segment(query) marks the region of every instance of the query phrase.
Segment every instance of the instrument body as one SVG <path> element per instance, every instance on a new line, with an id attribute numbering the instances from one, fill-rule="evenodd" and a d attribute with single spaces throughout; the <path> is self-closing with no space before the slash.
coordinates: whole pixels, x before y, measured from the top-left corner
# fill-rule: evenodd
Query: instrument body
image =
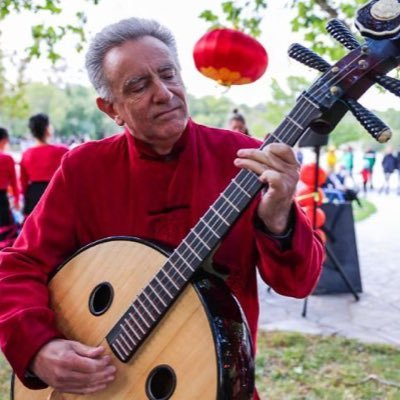
<path id="1" fill-rule="evenodd" d="M 171 306 L 134 355 L 125 363 L 116 359 L 105 338 L 107 334 L 126 309 L 134 296 L 138 294 L 165 262 L 166 253 L 155 245 L 133 238 L 113 238 L 96 242 L 80 251 L 60 267 L 50 282 L 51 304 L 56 313 L 60 330 L 69 338 L 94 346 L 102 344 L 115 359 L 114 364 L 117 368 L 116 380 L 106 389 L 91 395 L 61 394 L 50 388 L 42 390 L 29 390 L 14 376 L 11 398 L 16 400 L 79 399 L 109 400 L 114 399 L 160 400 L 169 399 L 196 399 L 241 400 L 252 399 L 254 386 L 254 372 L 252 344 L 246 322 L 239 306 L 222 280 L 208 273 L 199 272 Z M 106 282 L 111 291 L 104 290 Z"/>

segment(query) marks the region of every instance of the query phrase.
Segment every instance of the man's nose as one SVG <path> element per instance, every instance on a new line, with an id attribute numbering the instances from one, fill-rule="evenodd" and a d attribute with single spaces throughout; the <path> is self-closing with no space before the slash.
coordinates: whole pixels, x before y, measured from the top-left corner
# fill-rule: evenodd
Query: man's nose
<path id="1" fill-rule="evenodd" d="M 162 80 L 158 80 L 154 82 L 155 89 L 154 98 L 156 102 L 167 102 L 171 100 L 173 96 L 173 94 L 167 85 Z"/>

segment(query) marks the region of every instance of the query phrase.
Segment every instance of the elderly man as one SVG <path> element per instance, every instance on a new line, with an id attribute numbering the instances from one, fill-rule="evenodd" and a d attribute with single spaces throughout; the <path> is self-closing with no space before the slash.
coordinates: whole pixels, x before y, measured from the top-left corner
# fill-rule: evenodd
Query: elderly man
<path id="1" fill-rule="evenodd" d="M 227 275 L 226 283 L 241 305 L 247 318 L 253 342 L 256 338 L 258 308 L 256 266 L 265 282 L 281 294 L 297 297 L 307 296 L 313 290 L 320 273 L 324 248 L 314 234 L 306 218 L 293 199 L 299 173 L 299 166 L 291 148 L 281 143 L 273 143 L 260 150 L 258 140 L 242 134 L 198 125 L 190 119 L 174 39 L 167 29 L 154 21 L 131 18 L 106 27 L 95 37 L 87 53 L 86 64 L 90 79 L 99 94 L 97 107 L 115 121 L 125 131 L 104 140 L 84 144 L 66 154 L 59 170 L 25 226 L 15 245 L 1 254 L 0 285 L 0 338 L 3 351 L 23 383 L 34 389 L 48 384 L 61 392 L 88 394 L 104 389 L 115 378 L 117 361 L 104 353 L 103 346 L 94 347 L 68 340 L 57 328 L 55 314 L 49 306 L 48 278 L 55 268 L 78 249 L 94 241 L 112 236 L 134 236 L 176 248 L 240 169 L 252 170 L 269 189 L 257 194 L 221 243 L 214 255 L 214 261 Z"/>

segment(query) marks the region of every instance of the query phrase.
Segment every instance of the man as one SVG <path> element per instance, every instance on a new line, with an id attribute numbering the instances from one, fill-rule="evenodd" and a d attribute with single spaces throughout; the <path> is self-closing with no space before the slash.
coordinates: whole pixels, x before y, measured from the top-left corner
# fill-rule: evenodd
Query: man
<path id="1" fill-rule="evenodd" d="M 114 379 L 115 369 L 109 357 L 101 355 L 104 349 L 65 340 L 55 325 L 53 312 L 48 307 L 47 279 L 53 269 L 79 248 L 98 239 L 116 235 L 141 237 L 176 247 L 242 167 L 256 172 L 270 189 L 254 200 L 229 233 L 215 254 L 215 261 L 229 270 L 227 283 L 242 305 L 255 341 L 258 313 L 256 264 L 264 281 L 280 293 L 302 298 L 312 291 L 320 273 L 323 251 L 320 241 L 315 237 L 305 216 L 293 201 L 299 167 L 292 150 L 284 144 L 273 144 L 260 151 L 258 141 L 242 134 L 200 126 L 190 120 L 174 39 L 170 32 L 156 22 L 132 18 L 107 27 L 94 38 L 87 55 L 86 64 L 90 78 L 99 95 L 97 106 L 124 129 L 123 133 L 100 141 L 84 144 L 66 154 L 61 165 L 44 196 L 26 222 L 22 233 L 14 247 L 6 250 L 1 256 L 0 281 L 0 338 L 3 351 L 19 377 L 29 387 L 43 387 L 43 381 L 61 391 L 76 393 L 92 393 L 102 389 Z"/>

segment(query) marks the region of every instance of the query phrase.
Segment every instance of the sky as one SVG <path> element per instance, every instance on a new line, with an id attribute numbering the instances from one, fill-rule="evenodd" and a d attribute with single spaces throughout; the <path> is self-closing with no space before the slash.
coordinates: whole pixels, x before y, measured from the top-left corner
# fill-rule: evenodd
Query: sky
<path id="1" fill-rule="evenodd" d="M 150 18 L 156 19 L 171 29 L 176 38 L 184 82 L 189 93 L 198 97 L 207 95 L 227 97 L 237 104 L 246 104 L 251 106 L 273 100 L 270 88 L 272 79 L 277 79 L 280 84 L 285 86 L 286 78 L 291 75 L 304 76 L 312 81 L 318 77 L 318 72 L 312 71 L 288 57 L 287 50 L 292 43 L 297 42 L 304 44 L 300 35 L 292 33 L 290 29 L 290 10 L 284 7 L 286 0 L 272 0 L 265 11 L 261 28 L 263 33 L 258 39 L 267 51 L 269 60 L 268 67 L 264 75 L 254 83 L 243 85 L 234 85 L 228 90 L 200 74 L 195 67 L 192 54 L 195 44 L 210 26 L 198 16 L 205 9 L 209 9 L 221 16 L 220 1 L 210 0 L 195 1 L 187 0 L 101 0 L 97 7 L 80 0 L 64 0 L 63 5 L 65 12 L 61 18 L 44 16 L 20 15 L 12 16 L 1 22 L 1 46 L 7 54 L 17 53 L 22 56 L 23 50 L 31 42 L 30 29 L 32 23 L 48 22 L 52 18 L 53 23 L 72 21 L 73 13 L 83 8 L 88 16 L 86 31 L 89 39 L 106 25 L 131 16 Z M 66 61 L 56 74 L 47 61 L 34 61 L 29 64 L 26 72 L 29 79 L 46 81 L 49 77 L 54 81 L 77 83 L 90 85 L 84 67 L 84 51 L 78 54 L 74 51 L 73 42 L 69 41 L 62 44 L 61 53 L 66 56 Z M 362 99 L 363 104 L 378 109 L 384 109 L 391 105 L 390 95 L 382 95 L 371 89 Z M 12 80 L 12 68 L 8 68 Z"/>

